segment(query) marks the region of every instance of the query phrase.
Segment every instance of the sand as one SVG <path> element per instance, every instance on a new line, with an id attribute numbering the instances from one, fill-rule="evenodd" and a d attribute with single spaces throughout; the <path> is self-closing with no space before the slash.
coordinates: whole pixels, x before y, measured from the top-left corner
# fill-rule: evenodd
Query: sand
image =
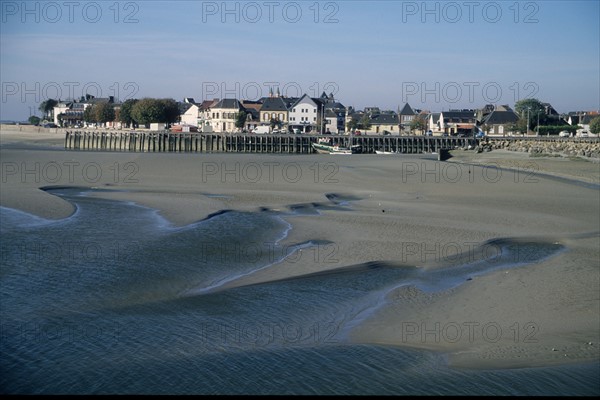
<path id="1" fill-rule="evenodd" d="M 0 204 L 51 219 L 67 218 L 74 210 L 73 206 L 39 188 L 64 185 L 116 189 L 91 193 L 104 198 L 132 201 L 155 209 L 174 226 L 197 222 L 220 210 L 273 210 L 287 212 L 302 210 L 304 214 L 284 217 L 293 227 L 279 245 L 283 247 L 309 240 L 322 240 L 316 249 L 305 249 L 294 257 L 229 283 L 227 287 L 266 282 L 320 271 L 373 262 L 434 271 L 457 265 L 456 251 L 472 262 L 490 256 L 474 249 L 486 249 L 487 241 L 504 238 L 563 245 L 565 250 L 549 258 L 532 262 L 520 268 L 501 269 L 476 276 L 453 288 L 432 292 L 414 285 L 393 288 L 382 303 L 365 315 L 362 322 L 348 331 L 348 341 L 428 349 L 446 354 L 450 366 L 465 368 L 512 368 L 595 361 L 600 357 L 600 164 L 568 158 L 529 158 L 527 154 L 501 151 L 480 154 L 456 150 L 449 162 L 436 162 L 429 157 L 393 155 L 350 155 L 182 154 L 83 152 L 63 150 L 63 133 L 14 132 L 3 127 L 0 133 L 2 169 Z"/>

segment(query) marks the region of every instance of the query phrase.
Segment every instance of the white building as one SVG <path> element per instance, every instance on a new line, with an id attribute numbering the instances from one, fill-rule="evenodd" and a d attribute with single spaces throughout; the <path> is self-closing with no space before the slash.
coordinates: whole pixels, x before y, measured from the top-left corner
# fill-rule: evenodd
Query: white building
<path id="1" fill-rule="evenodd" d="M 325 104 L 320 99 L 312 98 L 305 94 L 290 107 L 289 114 L 289 127 L 294 130 L 297 129 L 302 133 L 321 133 L 321 120 L 323 113 Z"/>

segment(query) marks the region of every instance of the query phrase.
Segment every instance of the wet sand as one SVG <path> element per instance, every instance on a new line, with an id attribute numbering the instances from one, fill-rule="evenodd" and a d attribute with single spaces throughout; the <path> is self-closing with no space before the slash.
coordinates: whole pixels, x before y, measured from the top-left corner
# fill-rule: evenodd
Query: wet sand
<path id="1" fill-rule="evenodd" d="M 280 211 L 292 226 L 282 246 L 317 240 L 325 244 L 282 262 L 228 284 L 237 286 L 282 279 L 348 266 L 382 262 L 429 271 L 449 270 L 458 263 L 480 262 L 492 264 L 498 248 L 488 242 L 499 238 L 559 245 L 565 249 L 546 258 L 529 262 L 524 254 L 514 259 L 525 266 L 499 269 L 467 278 L 456 287 L 436 291 L 413 283 L 390 289 L 383 303 L 365 312 L 363 321 L 348 332 L 349 341 L 429 349 L 447 354 L 450 365 L 467 368 L 508 368 L 594 361 L 600 359 L 600 210 L 600 164 L 576 159 L 550 158 L 528 158 L 528 154 L 497 151 L 481 154 L 456 150 L 448 162 L 438 162 L 426 156 L 378 155 L 351 155 L 183 154 L 76 152 L 63 150 L 63 134 L 18 132 L 3 129 L 0 133 L 2 176 L 0 204 L 51 219 L 65 218 L 75 210 L 71 204 L 40 189 L 51 186 L 81 186 L 115 190 L 90 192 L 92 196 L 135 202 L 155 209 L 175 226 L 193 223 L 221 210 Z"/>

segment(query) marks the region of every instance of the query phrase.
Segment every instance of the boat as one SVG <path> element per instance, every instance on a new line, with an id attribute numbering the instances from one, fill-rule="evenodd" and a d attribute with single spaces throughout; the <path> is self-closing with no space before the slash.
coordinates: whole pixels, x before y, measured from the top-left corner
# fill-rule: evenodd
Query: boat
<path id="1" fill-rule="evenodd" d="M 352 154 L 352 150 L 350 148 L 342 147 L 335 145 L 331 145 L 323 143 L 312 143 L 312 147 L 314 148 L 317 153 L 326 154 Z"/>
<path id="2" fill-rule="evenodd" d="M 170 128 L 170 131 L 175 133 L 194 132 L 198 132 L 198 128 L 196 126 L 183 124 L 184 125 L 175 125 Z"/>
<path id="3" fill-rule="evenodd" d="M 385 151 L 379 150 L 375 150 L 375 153 L 378 154 L 383 154 L 387 155 L 396 154 L 400 154 L 397 152 Z"/>

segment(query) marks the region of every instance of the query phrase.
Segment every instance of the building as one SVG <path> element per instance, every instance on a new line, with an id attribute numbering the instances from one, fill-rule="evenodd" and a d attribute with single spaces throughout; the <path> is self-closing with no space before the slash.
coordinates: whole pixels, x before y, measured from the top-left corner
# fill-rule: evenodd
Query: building
<path id="1" fill-rule="evenodd" d="M 180 123 L 183 125 L 189 125 L 199 127 L 201 119 L 200 118 L 200 105 L 196 103 L 193 98 L 185 98 L 183 103 L 179 103 L 180 113 Z"/>
<path id="2" fill-rule="evenodd" d="M 472 135 L 477 123 L 477 114 L 476 110 L 468 109 L 464 109 L 458 110 L 441 111 L 438 123 L 438 132 L 452 136 L 461 135 Z"/>
<path id="3" fill-rule="evenodd" d="M 324 108 L 325 112 L 325 133 L 337 134 L 341 134 L 345 133 L 346 107 L 341 103 L 335 100 L 333 93 L 326 95 L 324 91 L 320 98 L 325 104 Z"/>
<path id="4" fill-rule="evenodd" d="M 272 120 L 280 123 L 282 128 L 286 127 L 289 122 L 289 109 L 293 103 L 292 99 L 281 97 L 278 94 L 277 96 L 265 98 L 260 108 L 260 123 L 263 125 L 270 125 Z"/>
<path id="5" fill-rule="evenodd" d="M 109 121 L 104 124 L 106 127 L 121 128 L 121 122 L 118 121 L 118 114 L 121 104 L 114 101 L 114 97 L 110 96 L 106 98 L 96 98 L 88 94 L 86 97 L 81 97 L 80 100 L 64 101 L 59 100 L 57 105 L 54 108 L 54 123 L 59 126 L 68 127 L 81 126 L 85 126 L 84 116 L 85 110 L 89 107 L 98 104 L 111 104 L 115 110 L 115 121 Z"/>
<path id="6" fill-rule="evenodd" d="M 260 101 L 256 101 L 242 100 L 241 102 L 245 112 L 246 112 L 246 122 L 244 126 L 243 131 L 250 132 L 260 125 L 260 108 L 262 107 L 262 103 Z"/>
<path id="7" fill-rule="evenodd" d="M 301 133 L 324 133 L 324 127 L 322 123 L 322 117 L 324 114 L 325 103 L 319 98 L 312 98 L 305 94 L 289 107 L 289 120 L 288 125 L 290 130 L 297 131 Z"/>
<path id="8" fill-rule="evenodd" d="M 411 125 L 415 118 L 417 114 L 415 112 L 407 102 L 402 109 L 398 111 L 399 120 L 400 128 L 401 133 L 408 134 L 412 134 L 412 129 Z"/>
<path id="9" fill-rule="evenodd" d="M 515 112 L 507 105 L 494 106 L 492 105 L 488 105 L 478 112 L 478 120 L 477 127 L 489 135 L 513 135 L 510 127 L 515 125 L 519 119 L 519 115 Z"/>
<path id="10" fill-rule="evenodd" d="M 241 111 L 245 109 L 237 99 L 223 99 L 211 106 L 210 113 L 210 124 L 214 132 L 233 132 L 239 129 L 235 126 L 237 114 Z"/>
<path id="11" fill-rule="evenodd" d="M 364 132 L 370 134 L 374 134 L 383 135 L 387 134 L 400 135 L 400 127 L 398 115 L 394 112 L 383 112 L 385 113 L 371 114 L 370 117 L 370 128 Z"/>

